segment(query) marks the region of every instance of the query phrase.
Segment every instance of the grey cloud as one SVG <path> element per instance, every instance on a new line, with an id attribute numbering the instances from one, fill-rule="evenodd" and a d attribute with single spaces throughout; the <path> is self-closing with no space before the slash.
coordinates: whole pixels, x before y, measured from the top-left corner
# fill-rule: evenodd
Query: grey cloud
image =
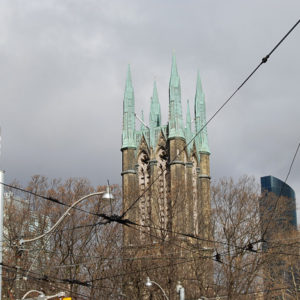
<path id="1" fill-rule="evenodd" d="M 162 107 L 163 121 L 167 122 L 168 108 L 168 83 L 170 72 L 172 50 L 176 51 L 182 86 L 182 101 L 185 110 L 186 98 L 192 104 L 195 92 L 196 71 L 200 70 L 207 101 L 207 116 L 211 116 L 240 83 L 297 20 L 300 5 L 298 1 L 222 1 L 100 1 L 93 0 L 13 1 L 6 0 L 0 3 L 0 97 L 1 101 L 0 122 L 2 129 L 2 144 L 1 166 L 6 170 L 7 182 L 15 178 L 25 184 L 32 174 L 41 173 L 51 178 L 56 177 L 82 176 L 90 179 L 93 184 L 103 184 L 108 177 L 112 182 L 121 183 L 121 163 L 120 142 L 122 122 L 122 104 L 127 64 L 131 63 L 136 100 L 136 109 L 139 114 L 143 108 L 147 121 L 154 77 L 157 82 Z M 271 174 L 284 179 L 299 139 L 299 94 L 298 90 L 300 64 L 297 58 L 300 41 L 300 31 L 297 27 L 289 38 L 283 43 L 269 60 L 209 126 L 208 130 L 212 153 L 212 175 L 215 180 L 224 175 L 238 177 L 244 174 L 252 174 L 258 178 L 263 175 Z M 288 181 L 299 196 L 300 191 L 299 156 Z"/>

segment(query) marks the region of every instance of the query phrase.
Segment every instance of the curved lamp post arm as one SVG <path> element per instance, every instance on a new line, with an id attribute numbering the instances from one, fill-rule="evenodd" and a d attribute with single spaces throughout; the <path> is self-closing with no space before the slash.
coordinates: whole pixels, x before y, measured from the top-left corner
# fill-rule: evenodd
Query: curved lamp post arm
<path id="1" fill-rule="evenodd" d="M 151 283 L 153 283 L 157 285 L 161 290 L 166 299 L 169 300 L 169 299 L 162 287 L 156 282 L 155 281 L 151 281 Z"/>
<path id="2" fill-rule="evenodd" d="M 28 242 L 32 242 L 42 238 L 52 232 L 63 220 L 68 214 L 71 209 L 84 200 L 90 197 L 98 195 L 101 195 L 107 192 L 103 191 L 102 192 L 98 192 L 92 193 L 81 198 L 73 203 L 65 212 L 53 226 L 47 231 L 43 234 L 31 239 L 25 239 L 27 240 L 21 239 L 19 243 L 21 244 L 21 245 Z"/>
<path id="3" fill-rule="evenodd" d="M 44 296 L 46 295 L 42 292 L 37 290 L 31 290 L 26 293 L 25 294 L 22 298 L 22 300 L 26 298 L 26 296 L 27 296 L 31 293 L 36 292 L 34 293 L 38 293 L 43 296 Z"/>
<path id="4" fill-rule="evenodd" d="M 34 293 L 38 293 L 41 295 L 37 298 L 41 298 L 39 297 L 42 296 L 41 299 L 48 300 L 46 299 L 56 298 L 60 298 L 65 296 L 65 292 L 60 292 L 55 295 L 47 296 L 42 292 L 37 290 L 31 290 L 29 291 L 23 296 L 21 300 L 24 300 L 26 297 L 27 296 L 31 293 L 36 292 Z"/>
<path id="5" fill-rule="evenodd" d="M 48 300 L 48 299 L 57 298 L 61 298 L 65 296 L 65 292 L 60 292 L 54 295 L 48 296 L 47 295 L 45 299 Z"/>
<path id="6" fill-rule="evenodd" d="M 169 299 L 162 287 L 156 282 L 149 279 L 151 278 L 147 277 L 146 284 L 146 286 L 151 286 L 153 284 L 157 285 L 159 287 L 163 294 L 166 299 L 169 300 Z"/>

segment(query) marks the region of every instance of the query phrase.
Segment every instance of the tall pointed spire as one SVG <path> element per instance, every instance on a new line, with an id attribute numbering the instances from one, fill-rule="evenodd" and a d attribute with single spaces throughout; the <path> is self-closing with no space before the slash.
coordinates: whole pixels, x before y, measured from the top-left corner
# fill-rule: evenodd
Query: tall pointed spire
<path id="1" fill-rule="evenodd" d="M 189 104 L 189 100 L 187 100 L 187 106 L 186 123 L 186 143 L 188 143 L 190 142 L 193 136 L 192 131 L 192 124 L 190 110 Z M 187 147 L 189 153 L 192 147 L 193 143 L 190 143 Z"/>
<path id="2" fill-rule="evenodd" d="M 141 110 L 141 120 L 142 120 L 140 129 L 143 131 L 144 129 L 145 131 L 144 118 L 144 112 L 145 111 Z"/>
<path id="3" fill-rule="evenodd" d="M 153 92 L 153 94 L 151 98 L 150 115 L 149 117 L 150 131 L 150 144 L 153 148 L 154 147 L 156 143 L 155 136 L 155 128 L 160 127 L 161 125 L 161 110 L 158 95 L 156 83 L 156 81 L 154 81 Z"/>
<path id="4" fill-rule="evenodd" d="M 195 123 L 196 133 L 197 133 L 201 130 L 201 132 L 197 135 L 196 139 L 196 143 L 197 149 L 199 152 L 210 153 L 209 145 L 208 144 L 208 140 L 207 127 L 203 128 L 203 127 L 206 123 L 206 111 L 205 96 L 202 87 L 199 71 L 198 70 L 197 77 L 196 91 L 195 100 L 195 105 L 194 109 L 195 117 Z"/>
<path id="5" fill-rule="evenodd" d="M 149 118 L 150 127 L 154 127 L 152 128 L 159 127 L 161 124 L 161 111 L 160 106 L 157 89 L 156 83 L 154 80 L 153 93 L 153 94 L 151 98 L 150 117 Z"/>
<path id="6" fill-rule="evenodd" d="M 122 148 L 131 147 L 136 147 L 135 132 L 135 110 L 134 91 L 133 89 L 131 76 L 130 65 L 128 65 L 127 77 L 126 82 L 124 95 L 123 106 L 123 121 L 122 144 Z"/>
<path id="7" fill-rule="evenodd" d="M 181 91 L 179 74 L 178 74 L 175 54 L 173 52 L 172 60 L 171 75 L 169 85 L 169 138 L 176 137 L 184 137 L 183 122 L 182 114 L 181 99 Z"/>

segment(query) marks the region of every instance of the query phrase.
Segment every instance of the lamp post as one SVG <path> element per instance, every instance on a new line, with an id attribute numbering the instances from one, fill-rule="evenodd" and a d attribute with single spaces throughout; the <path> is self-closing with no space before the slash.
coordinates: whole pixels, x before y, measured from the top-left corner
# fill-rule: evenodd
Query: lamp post
<path id="1" fill-rule="evenodd" d="M 111 194 L 109 185 L 107 185 L 106 191 L 92 193 L 85 196 L 74 202 L 65 212 L 52 227 L 43 234 L 40 235 L 34 238 L 26 239 L 21 239 L 19 242 L 20 245 L 38 240 L 42 238 L 51 233 L 52 233 L 53 230 L 57 228 L 64 219 L 64 218 L 68 216 L 71 209 L 72 209 L 77 205 L 84 200 L 93 196 L 102 195 L 102 199 L 108 199 L 113 200 L 114 198 L 115 197 Z M 52 296 L 50 296 L 40 295 L 40 299 L 49 299 L 57 297 L 60 297 L 56 295 Z M 39 254 L 39 251 L 38 253 L 34 259 L 33 262 L 27 272 L 27 275 L 29 272 L 33 264 L 37 258 Z M 27 292 L 23 297 L 22 299 L 25 299 Z M 18 277 L 18 273 L 17 271 L 17 275 Z"/>
<path id="2" fill-rule="evenodd" d="M 185 290 L 183 286 L 182 286 L 180 282 L 178 282 L 178 284 L 176 286 L 176 292 L 179 294 L 180 300 L 184 300 L 185 298 Z"/>
<path id="3" fill-rule="evenodd" d="M 158 286 L 162 292 L 164 296 L 167 300 L 169 300 L 169 299 L 162 287 L 156 282 L 149 279 L 151 278 L 147 277 L 146 280 L 145 286 L 146 285 L 148 287 L 150 287 L 154 284 Z"/>
<path id="4" fill-rule="evenodd" d="M 63 221 L 66 216 L 68 216 L 70 210 L 72 209 L 78 204 L 84 200 L 93 196 L 99 195 L 103 195 L 102 198 L 104 199 L 108 199 L 113 200 L 114 198 L 110 191 L 110 187 L 108 186 L 107 185 L 106 191 L 92 193 L 85 196 L 74 202 L 65 212 L 53 226 L 47 231 L 45 233 L 38 236 L 34 238 L 28 239 L 22 239 L 18 242 L 22 245 L 25 243 L 32 242 L 38 240 L 51 233 L 54 229 L 58 227 L 61 222 Z"/>

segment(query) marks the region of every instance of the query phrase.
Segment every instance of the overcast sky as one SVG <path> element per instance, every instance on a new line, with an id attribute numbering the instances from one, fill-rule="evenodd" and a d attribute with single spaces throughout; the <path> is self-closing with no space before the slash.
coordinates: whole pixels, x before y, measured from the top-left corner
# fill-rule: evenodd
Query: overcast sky
<path id="1" fill-rule="evenodd" d="M 162 110 L 162 119 L 166 124 L 168 113 L 168 83 L 170 74 L 172 50 L 176 52 L 178 68 L 181 79 L 183 111 L 186 111 L 186 100 L 194 101 L 197 69 L 200 73 L 207 102 L 207 119 L 211 116 L 260 61 L 299 19 L 300 1 L 256 1 L 148 0 L 125 1 L 75 0 L 1 0 L 0 6 L 0 124 L 2 131 L 1 168 L 6 169 L 6 181 L 10 182 L 15 179 L 25 185 L 33 174 L 41 174 L 51 178 L 86 177 L 95 185 L 105 183 L 107 178 L 114 183 L 121 183 L 121 155 L 122 105 L 127 66 L 131 64 L 137 114 L 143 109 L 147 123 L 154 78 L 156 79 Z M 300 93 L 300 26 L 298 26 L 266 63 L 210 124 L 208 129 L 211 152 L 211 173 L 213 181 L 226 175 L 237 178 L 245 174 L 254 175 L 259 181 L 260 176 L 273 175 L 284 180 L 300 138 Z M 288 180 L 300 200 L 300 152 Z"/>

